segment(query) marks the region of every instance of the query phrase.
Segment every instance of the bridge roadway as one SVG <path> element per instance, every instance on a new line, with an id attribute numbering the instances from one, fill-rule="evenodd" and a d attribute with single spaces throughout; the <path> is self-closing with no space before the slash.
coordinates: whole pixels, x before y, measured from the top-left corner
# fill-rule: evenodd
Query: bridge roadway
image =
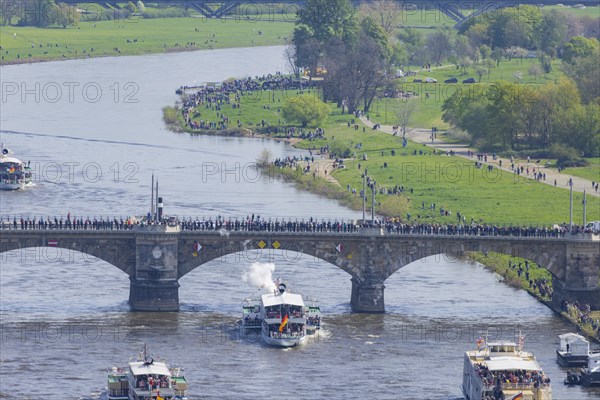
<path id="1" fill-rule="evenodd" d="M 455 22 L 457 27 L 467 20 L 483 13 L 505 7 L 513 7 L 520 4 L 539 5 L 537 4 L 552 5 L 562 4 L 567 5 L 582 4 L 588 6 L 598 6 L 598 0 L 506 0 L 454 1 L 432 0 L 388 0 L 400 4 L 403 11 L 406 15 L 416 15 L 421 14 L 431 20 L 439 17 L 434 17 L 433 12 L 439 12 L 445 15 L 450 23 Z M 305 0 L 172 0 L 153 0 L 148 3 L 157 3 L 163 5 L 181 6 L 195 9 L 206 18 L 218 18 L 231 17 L 239 19 L 244 19 L 268 21 L 277 19 L 270 6 L 274 4 L 286 4 L 283 19 L 289 21 L 294 21 L 297 9 L 304 5 Z M 116 9 L 121 8 L 117 1 L 78 0 L 60 0 L 67 4 L 100 4 Z M 349 0 L 356 6 L 374 1 L 375 0 Z M 86 6 L 81 6 L 80 8 L 93 11 Z M 464 13 L 465 9 L 470 12 Z"/>
<path id="2" fill-rule="evenodd" d="M 72 225 L 38 224 L 36 229 L 21 229 L 20 221 L 0 224 L 0 260 L 22 260 L 36 256 L 35 247 L 55 247 L 88 254 L 112 264 L 127 274 L 130 279 L 130 305 L 133 310 L 146 311 L 175 311 L 179 309 L 178 280 L 196 268 L 210 261 L 249 263 L 257 261 L 271 261 L 277 252 L 287 259 L 301 264 L 304 257 L 323 260 L 349 273 L 352 282 L 351 305 L 355 312 L 384 312 L 384 283 L 388 277 L 409 263 L 431 256 L 443 255 L 458 256 L 470 251 L 495 252 L 528 259 L 549 270 L 553 277 L 553 302 L 557 307 L 565 300 L 587 303 L 594 309 L 600 309 L 600 236 L 589 233 L 567 234 L 533 228 L 514 228 L 501 230 L 494 228 L 459 229 L 452 226 L 437 228 L 433 225 L 405 226 L 395 230 L 388 227 L 362 227 L 353 223 L 313 224 L 295 222 L 285 223 L 274 229 L 275 225 L 250 224 L 239 227 L 217 224 L 192 227 L 186 224 L 160 225 L 125 224 L 83 225 L 87 228 L 74 229 Z"/>

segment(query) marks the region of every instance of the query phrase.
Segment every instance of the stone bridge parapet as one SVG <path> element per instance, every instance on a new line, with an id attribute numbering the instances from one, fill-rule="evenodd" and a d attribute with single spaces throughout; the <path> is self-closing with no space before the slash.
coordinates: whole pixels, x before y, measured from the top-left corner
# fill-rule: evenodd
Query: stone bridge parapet
<path id="1" fill-rule="evenodd" d="M 348 233 L 338 232 L 205 231 L 183 230 L 177 227 L 160 226 L 139 226 L 124 230 L 50 230 L 44 229 L 24 230 L 18 229 L 0 230 L 0 254 L 10 251 L 25 252 L 30 248 L 54 247 L 76 251 L 99 258 L 117 267 L 130 276 L 130 303 L 133 310 L 172 311 L 179 309 L 178 280 L 196 268 L 210 261 L 221 259 L 228 261 L 232 258 L 246 262 L 261 257 L 272 257 L 275 252 L 299 263 L 307 256 L 322 260 L 334 265 L 348 273 L 352 281 L 351 303 L 354 310 L 361 312 L 384 312 L 384 283 L 387 278 L 409 263 L 431 256 L 444 255 L 455 257 L 473 251 L 502 253 L 531 260 L 549 270 L 553 278 L 556 305 L 563 300 L 577 300 L 590 304 L 593 309 L 600 309 L 600 241 L 597 236 L 588 235 L 560 237 L 527 237 L 426 234 L 391 234 L 379 229 L 371 229 Z M 245 257 L 251 251 L 254 255 Z"/>

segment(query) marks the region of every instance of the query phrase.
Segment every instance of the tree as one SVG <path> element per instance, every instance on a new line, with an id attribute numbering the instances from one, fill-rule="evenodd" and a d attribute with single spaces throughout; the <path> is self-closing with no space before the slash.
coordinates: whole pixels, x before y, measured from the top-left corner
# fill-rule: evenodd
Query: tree
<path id="1" fill-rule="evenodd" d="M 293 40 L 295 47 L 295 54 L 296 58 L 295 63 L 297 67 L 304 67 L 309 69 L 310 73 L 310 79 L 316 75 L 316 71 L 320 60 L 323 46 L 303 28 L 299 28 L 294 31 L 294 36 Z"/>
<path id="2" fill-rule="evenodd" d="M 56 15 L 56 23 L 64 28 L 65 28 L 69 25 L 78 25 L 80 18 L 80 13 L 74 5 L 68 5 L 64 3 L 58 3 Z"/>
<path id="3" fill-rule="evenodd" d="M 415 100 L 400 98 L 399 105 L 397 112 L 396 111 L 399 122 L 399 125 L 402 130 L 403 137 L 405 137 L 407 128 L 411 123 L 413 119 L 414 112 L 416 108 L 417 104 Z"/>
<path id="4" fill-rule="evenodd" d="M 529 75 L 533 76 L 536 80 L 542 73 L 543 72 L 539 64 L 532 64 L 529 69 Z"/>
<path id="5" fill-rule="evenodd" d="M 584 104 L 593 103 L 600 104 L 600 79 L 598 78 L 600 75 L 600 47 L 596 47 L 589 55 L 576 57 L 572 59 L 569 63 L 564 63 L 563 68 L 566 74 L 574 79 L 577 86 L 581 94 Z"/>
<path id="6" fill-rule="evenodd" d="M 282 108 L 282 117 L 289 123 L 297 122 L 303 127 L 311 126 L 312 127 L 317 127 L 321 125 L 329 113 L 329 106 L 313 95 L 308 94 L 304 94 L 299 96 L 288 99 Z"/>
<path id="7" fill-rule="evenodd" d="M 600 45 L 597 39 L 593 38 L 589 39 L 581 36 L 577 36 L 570 39 L 563 47 L 562 58 L 564 62 L 571 63 L 578 57 L 585 57 L 591 55 L 595 49 L 597 49 Z"/>
<path id="8" fill-rule="evenodd" d="M 316 68 L 322 56 L 325 45 L 332 37 L 338 37 L 345 43 L 350 43 L 355 41 L 357 26 L 354 9 L 347 0 L 307 0 L 303 8 L 298 10 L 296 25 L 293 36 L 293 43 L 296 48 L 296 64 L 301 67 L 306 67 L 310 69 L 311 79 L 316 73 Z"/>
<path id="9" fill-rule="evenodd" d="M 469 21 L 460 30 L 461 33 L 466 33 L 473 45 L 477 47 L 484 43 L 494 48 L 504 48 L 512 46 L 531 48 L 535 46 L 536 32 L 538 32 L 538 27 L 542 20 L 542 15 L 539 7 L 527 5 L 520 5 L 516 7 L 510 7 L 496 10 L 477 16 Z"/>
<path id="10" fill-rule="evenodd" d="M 479 46 L 479 51 L 483 60 L 490 58 L 492 51 L 492 50 L 488 45 L 482 44 L 483 45 Z"/>
<path id="11" fill-rule="evenodd" d="M 579 115 L 574 118 L 575 125 L 573 135 L 566 135 L 570 142 L 568 144 L 581 151 L 586 157 L 596 157 L 600 156 L 600 105 L 596 104 L 588 104 L 583 106 L 578 109 Z"/>
<path id="12" fill-rule="evenodd" d="M 388 37 L 386 33 L 383 29 L 373 18 L 369 17 L 365 17 L 360 23 L 361 34 L 362 33 L 376 43 L 381 57 L 388 59 L 390 58 L 391 50 L 389 43 Z"/>
<path id="13" fill-rule="evenodd" d="M 431 34 L 427 38 L 427 52 L 431 60 L 436 63 L 439 63 L 449 56 L 452 49 L 453 36 L 452 38 L 453 31 L 438 29 L 437 31 Z"/>
<path id="14" fill-rule="evenodd" d="M 567 29 L 567 20 L 564 13 L 562 13 L 556 10 L 551 10 L 543 14 L 540 22 L 536 29 L 536 43 L 537 47 L 552 57 L 556 56 L 559 48 L 562 46 L 565 40 Z"/>
<path id="15" fill-rule="evenodd" d="M 357 26 L 354 8 L 353 8 L 348 0 L 307 0 L 305 6 L 297 11 L 298 20 L 296 22 L 297 27 L 305 27 L 319 43 L 324 44 L 333 36 L 339 37 L 345 42 L 352 41 Z"/>
<path id="16" fill-rule="evenodd" d="M 487 70 L 487 69 L 482 67 L 478 67 L 476 70 L 476 73 L 478 77 L 478 82 L 481 82 L 482 76 L 486 74 Z"/>
<path id="17" fill-rule="evenodd" d="M 58 8 L 53 0 L 20 0 L 16 3 L 21 5 L 19 17 L 20 16 L 19 25 L 26 26 L 47 27 L 56 21 L 57 9 Z"/>
<path id="18" fill-rule="evenodd" d="M 271 151 L 267 149 L 263 149 L 260 154 L 256 161 L 256 165 L 259 167 L 264 167 L 262 168 L 269 166 L 273 157 Z"/>
<path id="19" fill-rule="evenodd" d="M 372 24 L 363 22 L 356 44 L 347 44 L 338 38 L 331 38 L 326 47 L 324 62 L 328 72 L 323 82 L 324 94 L 324 99 L 336 101 L 339 106 L 344 106 L 350 114 L 358 109 L 362 100 L 364 111 L 368 111 L 378 91 L 387 85 L 390 78 L 388 72 L 391 68 L 384 46 L 387 41 L 379 35 L 374 35 L 379 41 L 370 36 Z"/>
<path id="20" fill-rule="evenodd" d="M 388 37 L 391 37 L 393 33 L 400 24 L 400 22 L 403 12 L 403 10 L 399 3 L 387 0 L 376 0 L 369 2 L 361 3 L 361 10 L 375 19 L 382 28 Z"/>
<path id="21" fill-rule="evenodd" d="M 284 54 L 286 58 L 288 65 L 291 69 L 295 77 L 298 79 L 300 78 L 300 68 L 296 62 L 297 58 L 296 57 L 296 47 L 291 44 L 290 44 L 285 47 Z"/>
<path id="22" fill-rule="evenodd" d="M 423 33 L 413 28 L 406 28 L 400 30 L 397 36 L 398 41 L 404 46 L 408 55 L 408 60 L 407 64 L 412 64 L 416 65 L 423 64 L 425 59 L 425 54 L 424 50 L 425 46 L 425 39 Z"/>
<path id="23" fill-rule="evenodd" d="M 545 73 L 550 73 L 552 69 L 552 64 L 550 56 L 543 54 L 541 54 L 539 58 L 542 68 Z"/>

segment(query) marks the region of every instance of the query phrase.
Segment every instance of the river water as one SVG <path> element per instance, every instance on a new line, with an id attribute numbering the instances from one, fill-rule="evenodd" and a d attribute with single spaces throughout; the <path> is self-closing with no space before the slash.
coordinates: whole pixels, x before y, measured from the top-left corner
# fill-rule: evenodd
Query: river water
<path id="1" fill-rule="evenodd" d="M 107 366 L 124 365 L 145 341 L 152 351 L 185 368 L 192 398 L 252 399 L 258 397 L 412 399 L 459 399 L 464 350 L 473 349 L 475 340 L 485 331 L 494 339 L 514 339 L 519 330 L 526 335 L 526 348 L 534 353 L 553 382 L 554 399 L 593 399 L 600 392 L 562 386 L 565 373 L 556 364 L 554 351 L 560 334 L 573 329 L 527 294 L 500 284 L 494 275 L 478 266 L 439 256 L 421 260 L 403 268 L 386 282 L 386 315 L 350 314 L 350 276 L 330 264 L 300 254 L 294 260 L 277 255 L 259 262 L 275 262 L 275 276 L 283 276 L 297 290 L 320 298 L 327 331 L 300 348 L 284 350 L 265 347 L 256 335 L 244 335 L 236 329 L 241 300 L 253 292 L 240 277 L 255 259 L 224 259 L 205 264 L 180 280 L 180 313 L 129 313 L 127 275 L 106 263 L 80 254 L 59 254 L 53 249 L 7 253 L 0 255 L 0 398 L 37 399 L 76 399 L 104 387 Z M 295 189 L 292 185 L 257 175 L 252 164 L 264 148 L 276 156 L 303 154 L 283 143 L 263 139 L 206 137 L 172 133 L 164 129 L 160 108 L 176 101 L 175 87 L 286 70 L 282 46 L 56 62 L 2 67 L 1 141 L 23 160 L 31 160 L 36 185 L 22 192 L 0 192 L 0 215 L 22 215 L 123 216 L 143 214 L 148 211 L 151 173 L 157 174 L 166 213 L 189 216 L 235 216 L 355 218 L 359 215 L 330 201 Z"/>

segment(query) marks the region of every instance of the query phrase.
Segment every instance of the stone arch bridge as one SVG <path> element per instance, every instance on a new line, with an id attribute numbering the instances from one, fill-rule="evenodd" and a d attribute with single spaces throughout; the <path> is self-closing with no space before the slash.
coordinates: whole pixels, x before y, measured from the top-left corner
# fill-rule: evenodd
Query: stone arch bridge
<path id="1" fill-rule="evenodd" d="M 340 268 L 349 274 L 352 282 L 351 305 L 355 312 L 384 312 L 384 292 L 386 279 L 407 264 L 425 257 L 441 254 L 457 256 L 470 251 L 495 252 L 528 259 L 549 270 L 552 274 L 554 291 L 553 301 L 558 307 L 563 299 L 574 300 L 590 304 L 593 309 L 600 309 L 600 237 L 589 234 L 562 238 L 548 237 L 530 237 L 415 234 L 389 234 L 380 229 L 362 228 L 358 233 L 280 232 L 248 231 L 241 232 L 183 231 L 178 227 L 160 226 L 138 226 L 128 230 L 54 230 L 50 229 L 30 230 L 13 229 L 0 231 L 0 261 L 5 261 L 12 256 L 24 258 L 30 248 L 52 246 L 88 254 L 108 262 L 130 276 L 130 306 L 135 311 L 175 311 L 179 309 L 178 280 L 196 268 L 212 260 L 235 257 L 242 259 L 243 253 L 258 250 L 261 257 L 280 251 L 289 258 L 302 262 L 302 254 L 321 259 Z"/>

